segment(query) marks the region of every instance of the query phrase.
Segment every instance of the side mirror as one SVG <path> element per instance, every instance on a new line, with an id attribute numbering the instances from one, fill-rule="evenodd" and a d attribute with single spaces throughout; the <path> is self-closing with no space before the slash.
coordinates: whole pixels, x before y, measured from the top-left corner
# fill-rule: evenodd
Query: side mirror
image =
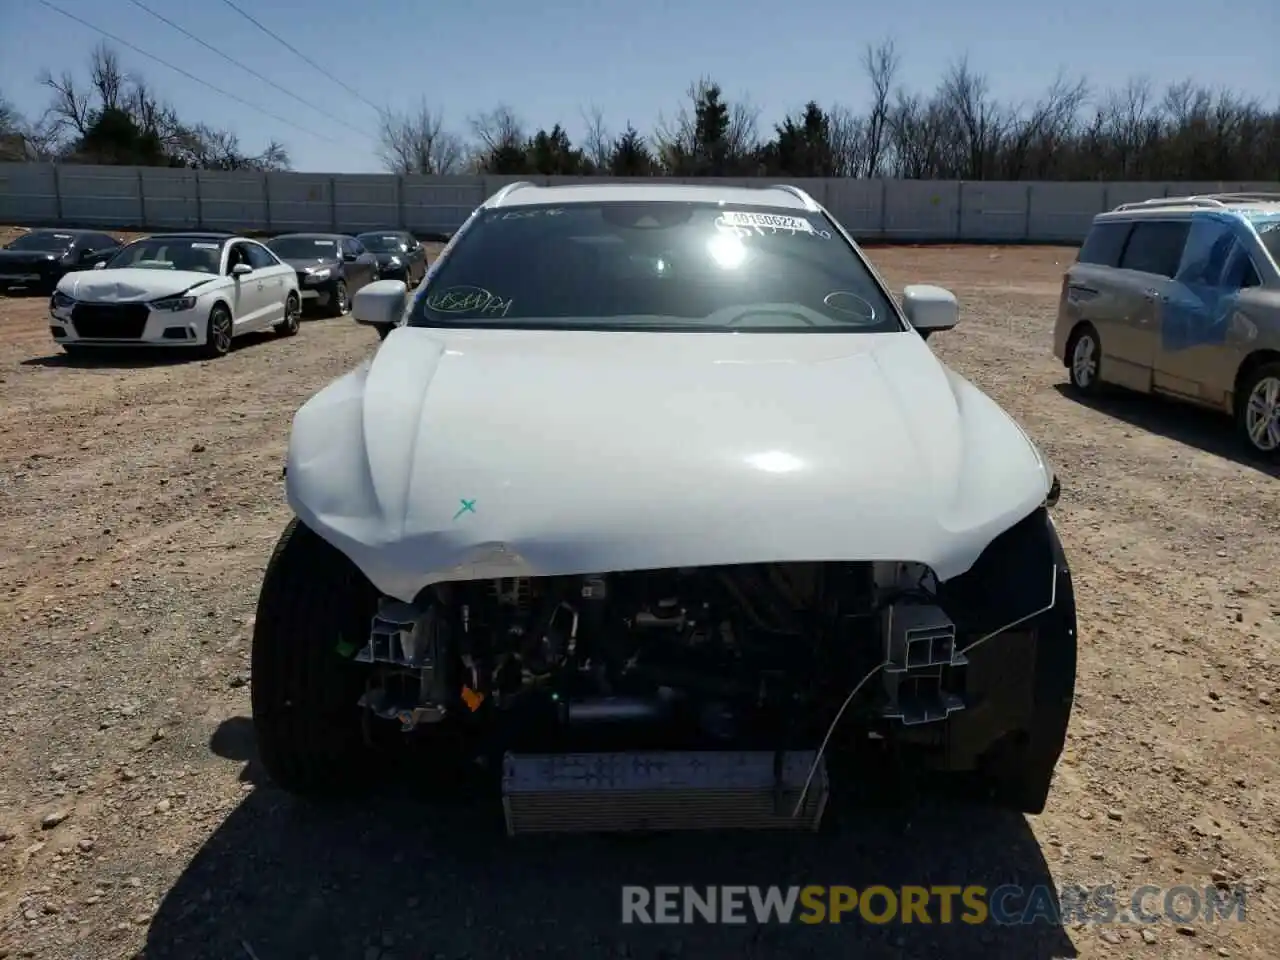
<path id="1" fill-rule="evenodd" d="M 926 339 L 934 332 L 953 329 L 957 324 L 959 317 L 958 301 L 953 293 L 945 288 L 929 285 L 909 285 L 904 288 L 903 301 L 904 312 L 912 327 Z"/>
<path id="2" fill-rule="evenodd" d="M 407 288 L 403 282 L 396 280 L 379 280 L 363 286 L 357 291 L 352 300 L 351 315 L 357 323 L 377 328 L 381 338 L 385 338 L 384 330 L 388 332 L 399 324 L 406 306 Z"/>
<path id="3" fill-rule="evenodd" d="M 344 253 L 342 256 L 343 261 L 349 263 L 358 261 L 358 255 L 350 253 Z"/>
<path id="4" fill-rule="evenodd" d="M 79 259 L 81 263 L 87 262 L 92 259 L 97 255 L 97 252 L 89 249 L 85 249 L 80 251 Z"/>
<path id="5" fill-rule="evenodd" d="M 233 266 L 231 270 L 231 276 L 236 277 L 241 277 L 253 273 L 253 268 L 249 265 L 244 263 L 240 263 Z"/>
<path id="6" fill-rule="evenodd" d="M 93 265 L 93 269 L 98 270 L 105 269 L 106 264 L 106 260 L 99 260 Z"/>

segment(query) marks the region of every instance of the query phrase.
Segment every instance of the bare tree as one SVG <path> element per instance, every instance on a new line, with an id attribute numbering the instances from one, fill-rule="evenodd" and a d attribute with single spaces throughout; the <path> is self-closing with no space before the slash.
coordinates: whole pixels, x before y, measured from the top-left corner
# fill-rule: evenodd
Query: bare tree
<path id="1" fill-rule="evenodd" d="M 399 114 L 385 111 L 380 120 L 378 153 L 387 171 L 399 174 L 447 175 L 457 173 L 462 164 L 464 149 L 461 138 L 444 129 L 442 113 L 432 111 L 424 99 L 414 112 Z"/>
<path id="2" fill-rule="evenodd" d="M 1082 78 L 1071 80 L 1060 72 L 1043 96 L 1034 104 L 1026 115 L 1014 120 L 1004 145 L 1001 176 L 1015 180 L 1027 177 L 1044 178 L 1052 168 L 1057 151 L 1067 144 L 1076 131 L 1079 114 L 1089 95 L 1088 83 Z"/>
<path id="3" fill-rule="evenodd" d="M 654 136 L 662 164 L 670 172 L 679 174 L 694 173 L 711 173 L 715 175 L 741 175 L 757 173 L 756 154 L 759 146 L 758 123 L 760 112 L 745 96 L 731 103 L 722 100 L 722 88 L 707 76 L 689 85 L 687 91 L 688 103 L 683 106 L 673 121 L 660 120 Z"/>
<path id="4" fill-rule="evenodd" d="M 881 177 L 890 135 L 889 125 L 890 121 L 891 96 L 900 64 L 900 60 L 893 39 L 888 39 L 875 46 L 868 44 L 864 51 L 862 63 L 872 88 L 872 102 L 865 124 L 865 147 L 863 155 L 863 167 L 852 175 L 862 174 L 869 178 Z"/>
<path id="5" fill-rule="evenodd" d="M 513 109 L 505 104 L 500 104 L 491 111 L 473 116 L 469 122 L 473 133 L 482 149 L 492 151 L 515 145 L 523 145 L 525 139 L 523 123 Z"/>
<path id="6" fill-rule="evenodd" d="M 53 95 L 42 119 L 25 130 L 28 152 L 39 158 L 56 158 L 69 162 L 103 162 L 104 156 L 129 156 L 129 150 L 100 148 L 126 130 L 125 139 L 144 139 L 148 149 L 135 153 L 132 162 L 201 166 L 226 169 L 287 169 L 288 155 L 282 144 L 273 141 L 257 155 L 242 152 L 236 135 L 200 124 L 185 124 L 171 105 L 164 101 L 143 77 L 126 73 L 115 50 L 101 42 L 91 53 L 87 82 L 81 82 L 68 70 L 55 77 L 46 69 L 38 79 Z M 103 132 L 104 122 L 112 129 Z"/>
<path id="7" fill-rule="evenodd" d="M 869 156 L 870 147 L 867 121 L 853 113 L 849 108 L 837 104 L 829 110 L 829 137 L 832 157 L 836 170 L 836 177 L 856 177 L 873 168 Z"/>
<path id="8" fill-rule="evenodd" d="M 957 138 L 953 144 L 964 153 L 955 157 L 953 162 L 961 179 L 987 179 L 993 171 L 999 145 L 1011 120 L 1009 111 L 990 98 L 988 79 L 971 68 L 967 57 L 963 57 L 945 73 L 936 99 Z"/>
<path id="9" fill-rule="evenodd" d="M 263 151 L 255 155 L 246 154 L 242 149 L 238 138 L 235 134 L 199 124 L 183 132 L 183 139 L 176 152 L 191 166 L 203 169 L 277 171 L 287 170 L 290 165 L 290 158 L 285 147 L 277 141 L 271 141 Z"/>
<path id="10" fill-rule="evenodd" d="M 599 172 L 608 168 L 612 154 L 614 141 L 605 122 L 603 111 L 597 106 L 593 105 L 582 111 L 586 131 L 582 144 L 582 148 L 592 171 Z"/>
<path id="11" fill-rule="evenodd" d="M 45 116 L 57 133 L 84 136 L 91 124 L 94 107 L 92 97 L 88 90 L 81 89 L 70 71 L 63 71 L 57 79 L 46 69 L 37 77 L 40 83 L 52 91 L 53 97 Z"/>
<path id="12" fill-rule="evenodd" d="M 496 172 L 513 164 L 517 157 L 524 155 L 527 142 L 523 123 L 513 109 L 505 104 L 500 104 L 491 111 L 473 116 L 468 121 L 476 141 L 472 146 L 471 166 L 478 171 L 490 170 Z"/>

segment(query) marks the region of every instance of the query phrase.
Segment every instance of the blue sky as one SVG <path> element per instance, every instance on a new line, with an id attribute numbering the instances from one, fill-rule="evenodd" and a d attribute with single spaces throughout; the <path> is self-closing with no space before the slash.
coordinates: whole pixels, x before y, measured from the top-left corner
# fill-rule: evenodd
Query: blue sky
<path id="1" fill-rule="evenodd" d="M 647 0 L 543 0 L 539 3 L 493 0 L 428 4 L 402 0 L 313 0 L 303 5 L 236 0 L 239 5 L 332 73 L 325 77 L 218 0 L 179 4 L 145 0 L 147 5 L 280 85 L 323 108 L 318 113 L 227 63 L 126 0 L 52 0 L 88 21 L 262 108 L 335 140 L 336 144 L 293 129 L 123 48 L 121 61 L 160 89 L 184 118 L 234 130 L 251 151 L 273 137 L 287 144 L 297 170 L 376 172 L 375 111 L 332 79 L 335 75 L 373 103 L 406 110 L 426 98 L 452 128 L 465 132 L 467 117 L 506 101 L 532 129 L 561 122 L 573 136 L 582 133 L 581 107 L 595 103 L 617 131 L 629 120 L 644 131 L 678 110 L 690 80 L 708 73 L 732 96 L 747 94 L 767 123 L 811 99 L 863 109 L 869 89 L 858 62 L 864 44 L 893 36 L 902 60 L 900 81 L 913 89 L 931 88 L 947 65 L 966 53 L 1002 100 L 1031 101 L 1062 67 L 1100 86 L 1121 86 L 1130 75 L 1145 74 L 1158 84 L 1186 78 L 1275 100 L 1280 79 L 1274 44 L 1256 40 L 1280 26 L 1277 0 L 1239 0 L 1210 8 L 1190 0 L 1077 0 L 1040 5 L 1031 0 L 893 0 L 870 3 L 841 0 Z M 39 114 L 49 97 L 34 79 L 41 68 L 84 72 L 90 50 L 102 37 L 33 0 L 0 0 L 0 91 L 27 114 Z"/>

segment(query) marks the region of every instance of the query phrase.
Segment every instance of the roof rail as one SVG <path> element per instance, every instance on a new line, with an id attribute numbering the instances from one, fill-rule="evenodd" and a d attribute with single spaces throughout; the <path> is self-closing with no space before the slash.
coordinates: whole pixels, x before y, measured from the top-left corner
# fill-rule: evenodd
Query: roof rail
<path id="1" fill-rule="evenodd" d="M 1211 195 L 1217 199 L 1227 201 L 1233 201 L 1280 202 L 1280 192 L 1235 192 L 1231 193 L 1218 193 Z"/>
<path id="2" fill-rule="evenodd" d="M 1121 204 L 1112 211 L 1117 212 L 1138 209 L 1150 209 L 1171 206 L 1188 206 L 1218 208 L 1223 208 L 1232 203 L 1251 202 L 1280 202 L 1280 193 L 1256 192 L 1228 192 L 1178 197 L 1163 197 Z"/>
<path id="3" fill-rule="evenodd" d="M 784 191 L 795 196 L 805 204 L 805 208 L 810 211 L 816 211 L 820 208 L 816 201 L 804 190 L 794 185 L 793 184 L 773 184 L 772 188 Z"/>
<path id="4" fill-rule="evenodd" d="M 1118 212 L 1139 209 L 1148 209 L 1172 206 L 1189 206 L 1219 208 L 1225 207 L 1226 204 L 1211 196 L 1185 196 L 1183 197 L 1164 197 L 1132 202 L 1124 203 L 1114 208 L 1113 212 Z"/>
<path id="5" fill-rule="evenodd" d="M 487 203 L 488 205 L 497 206 L 501 205 L 502 201 L 512 193 L 523 187 L 536 186 L 530 181 L 516 181 L 502 187 Z"/>

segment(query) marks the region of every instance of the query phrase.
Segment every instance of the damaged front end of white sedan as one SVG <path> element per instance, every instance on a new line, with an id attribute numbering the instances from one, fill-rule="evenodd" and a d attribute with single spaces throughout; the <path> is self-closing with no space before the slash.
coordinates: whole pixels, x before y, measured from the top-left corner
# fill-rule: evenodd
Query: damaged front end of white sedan
<path id="1" fill-rule="evenodd" d="M 355 316 L 385 336 L 374 358 L 312 397 L 295 418 L 285 480 L 295 515 L 266 570 L 255 627 L 252 696 L 261 760 L 279 785 L 302 794 L 359 788 L 390 745 L 457 751 L 495 771 L 510 832 L 818 827 L 829 797 L 886 757 L 898 772 L 952 775 L 981 783 L 998 804 L 1034 814 L 1043 809 L 1073 707 L 1077 618 L 1070 572 L 1050 516 L 1058 481 L 1029 438 L 991 400 L 936 360 L 923 338 L 955 324 L 956 301 L 937 287 L 908 287 L 901 310 L 842 228 L 804 193 L 788 188 L 514 186 L 479 208 L 437 261 L 412 303 L 398 281 L 377 282 L 356 295 Z"/>

